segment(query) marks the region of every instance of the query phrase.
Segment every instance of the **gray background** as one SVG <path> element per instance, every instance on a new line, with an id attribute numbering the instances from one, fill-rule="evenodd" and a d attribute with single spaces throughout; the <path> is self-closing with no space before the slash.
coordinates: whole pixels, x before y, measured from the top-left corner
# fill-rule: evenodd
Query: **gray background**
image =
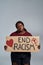
<path id="1" fill-rule="evenodd" d="M 31 64 L 32 65 L 42 65 L 43 63 L 43 26 L 42 28 L 43 24 L 43 0 L 0 0 L 0 65 L 11 65 L 10 52 L 5 52 L 4 50 L 5 40 L 6 36 L 7 36 L 11 35 L 9 34 L 15 31 L 16 30 L 15 25 L 15 23 L 19 20 L 23 21 L 25 25 L 25 28 L 33 35 L 39 35 L 40 37 L 40 43 L 41 47 L 40 52 L 34 53 L 32 53 Z"/>

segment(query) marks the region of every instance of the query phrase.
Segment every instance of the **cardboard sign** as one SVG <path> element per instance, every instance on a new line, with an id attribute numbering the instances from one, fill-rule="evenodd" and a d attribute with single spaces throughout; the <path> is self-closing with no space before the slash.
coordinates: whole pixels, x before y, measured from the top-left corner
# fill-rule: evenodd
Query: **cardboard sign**
<path id="1" fill-rule="evenodd" d="M 6 51 L 13 52 L 38 52 L 40 50 L 40 46 L 39 42 L 40 44 L 39 40 L 39 36 L 7 36 L 6 39 L 6 45 L 4 47 Z"/>

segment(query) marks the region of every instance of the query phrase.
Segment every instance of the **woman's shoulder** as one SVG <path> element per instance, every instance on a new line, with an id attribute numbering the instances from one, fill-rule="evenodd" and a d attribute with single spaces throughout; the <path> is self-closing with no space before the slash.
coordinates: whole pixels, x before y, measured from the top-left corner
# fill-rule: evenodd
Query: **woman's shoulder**
<path id="1" fill-rule="evenodd" d="M 13 32 L 9 35 L 12 36 L 16 36 L 16 33 L 17 31 Z"/>
<path id="2" fill-rule="evenodd" d="M 28 36 L 32 36 L 33 35 L 29 32 L 26 32 Z"/>

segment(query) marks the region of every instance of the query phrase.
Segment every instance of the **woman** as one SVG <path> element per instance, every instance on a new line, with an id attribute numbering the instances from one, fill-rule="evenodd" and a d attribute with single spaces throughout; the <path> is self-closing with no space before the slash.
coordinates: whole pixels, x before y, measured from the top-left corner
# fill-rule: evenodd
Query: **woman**
<path id="1" fill-rule="evenodd" d="M 31 53 L 29 52 L 11 52 L 11 57 L 12 65 L 30 65 Z M 17 21 L 16 25 L 17 31 L 14 32 L 9 35 L 11 36 L 32 36 L 31 33 L 30 33 L 26 30 L 22 21 Z"/>

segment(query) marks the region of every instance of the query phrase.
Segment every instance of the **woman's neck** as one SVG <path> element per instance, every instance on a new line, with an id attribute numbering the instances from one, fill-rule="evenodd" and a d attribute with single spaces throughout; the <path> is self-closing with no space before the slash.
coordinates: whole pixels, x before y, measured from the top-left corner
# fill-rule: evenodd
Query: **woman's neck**
<path id="1" fill-rule="evenodd" d="M 24 30 L 23 31 L 19 31 L 19 34 L 23 34 L 27 31 Z"/>

